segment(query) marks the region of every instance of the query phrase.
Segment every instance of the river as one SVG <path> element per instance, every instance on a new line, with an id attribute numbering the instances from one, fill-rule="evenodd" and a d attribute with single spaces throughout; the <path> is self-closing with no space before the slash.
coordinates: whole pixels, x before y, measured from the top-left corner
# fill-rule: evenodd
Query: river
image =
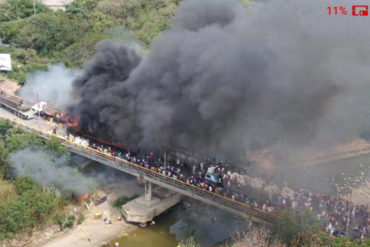
<path id="1" fill-rule="evenodd" d="M 155 219 L 155 225 L 150 227 L 138 229 L 126 236 L 121 237 L 110 242 L 106 247 L 114 246 L 114 242 L 119 242 L 120 246 L 129 247 L 138 247 L 142 246 L 149 247 L 174 247 L 181 241 L 185 240 L 191 236 L 194 236 L 195 241 L 202 246 L 211 246 L 227 239 L 237 231 L 242 231 L 248 228 L 246 221 L 230 214 L 212 207 L 194 201 L 190 201 L 191 205 L 187 208 L 183 205 L 188 205 L 190 202 L 181 203 Z"/>

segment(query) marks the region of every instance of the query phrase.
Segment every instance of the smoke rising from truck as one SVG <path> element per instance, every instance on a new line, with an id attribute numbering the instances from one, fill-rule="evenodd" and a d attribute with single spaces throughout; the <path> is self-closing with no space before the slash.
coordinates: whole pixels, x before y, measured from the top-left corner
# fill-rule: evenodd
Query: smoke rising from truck
<path id="1" fill-rule="evenodd" d="M 325 2 L 316 0 L 299 1 L 287 0 L 276 0 L 244 6 L 235 1 L 215 0 L 190 0 L 181 2 L 170 28 L 162 33 L 151 45 L 149 54 L 143 57 L 122 43 L 106 40 L 98 44 L 97 52 L 92 60 L 85 64 L 82 75 L 74 81 L 75 95 L 80 102 L 71 109 L 81 117 L 81 126 L 84 130 L 132 147 L 153 148 L 177 147 L 192 151 L 213 153 L 226 152 L 245 154 L 245 150 L 266 146 L 282 156 L 290 156 L 308 148 L 321 148 L 366 132 L 370 117 L 370 85 L 369 81 L 370 49 L 368 43 L 370 36 L 370 27 L 364 19 L 347 16 L 328 16 Z"/>
<path id="2" fill-rule="evenodd" d="M 41 101 L 46 101 L 53 104 L 55 106 L 60 109 L 63 109 L 76 102 L 71 96 L 72 86 L 72 82 L 80 72 L 79 70 L 66 68 L 63 63 L 57 63 L 59 64 L 50 65 L 46 71 L 39 71 L 31 73 L 27 78 L 26 83 L 19 91 L 19 95 L 23 98 L 30 100 L 34 102 Z"/>

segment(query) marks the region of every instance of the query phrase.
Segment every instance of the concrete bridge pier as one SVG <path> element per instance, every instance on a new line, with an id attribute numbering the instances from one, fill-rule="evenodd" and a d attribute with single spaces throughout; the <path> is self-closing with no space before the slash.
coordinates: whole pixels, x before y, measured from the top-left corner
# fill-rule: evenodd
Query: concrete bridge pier
<path id="1" fill-rule="evenodd" d="M 147 181 L 145 183 L 145 198 L 147 201 L 151 201 L 152 199 L 152 183 Z"/>
<path id="2" fill-rule="evenodd" d="M 149 223 L 153 221 L 154 218 L 178 203 L 181 199 L 181 195 L 163 188 L 156 188 L 156 190 L 153 190 L 153 186 L 151 182 L 145 181 L 145 191 L 143 195 L 127 203 L 122 206 L 121 212 L 123 216 L 127 222 L 137 223 L 141 226 L 145 226 Z"/>

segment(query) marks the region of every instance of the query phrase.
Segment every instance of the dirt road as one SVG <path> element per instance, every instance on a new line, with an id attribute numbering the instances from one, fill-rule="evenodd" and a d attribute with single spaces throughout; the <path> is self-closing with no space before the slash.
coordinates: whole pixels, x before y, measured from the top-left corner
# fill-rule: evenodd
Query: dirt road
<path id="1" fill-rule="evenodd" d="M 138 186 L 135 179 L 126 180 L 126 179 L 121 182 L 112 183 L 103 187 L 104 193 L 109 193 L 108 196 L 107 201 L 97 206 L 95 206 L 91 203 L 88 210 L 84 214 L 85 219 L 82 224 L 60 236 L 47 242 L 41 241 L 33 241 L 28 247 L 37 247 L 41 246 L 46 247 L 84 247 L 101 246 L 108 243 L 111 240 L 123 235 L 130 234 L 130 232 L 136 229 L 136 226 L 126 223 L 122 220 L 118 220 L 117 217 L 121 215 L 119 209 L 113 207 L 112 204 L 118 196 L 131 196 L 135 194 L 142 194 L 142 188 Z M 103 219 L 108 216 L 112 221 L 112 224 L 106 224 Z M 103 216 L 99 219 L 96 218 L 96 213 L 101 213 Z"/>

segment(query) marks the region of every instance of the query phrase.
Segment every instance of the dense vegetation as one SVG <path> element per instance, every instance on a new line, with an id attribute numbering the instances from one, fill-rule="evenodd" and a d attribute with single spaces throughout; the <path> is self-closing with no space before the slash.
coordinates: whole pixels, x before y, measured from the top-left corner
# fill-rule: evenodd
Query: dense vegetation
<path id="1" fill-rule="evenodd" d="M 66 202 L 65 198 L 57 191 L 51 187 L 42 188 L 27 177 L 16 177 L 13 168 L 8 162 L 8 154 L 14 151 L 25 148 L 37 148 L 42 149 L 54 157 L 58 157 L 66 153 L 66 149 L 55 139 L 46 142 L 39 137 L 36 133 L 27 133 L 18 128 L 12 127 L 8 121 L 0 121 L 0 174 L 2 178 L 0 180 L 0 240 L 13 237 L 15 233 L 22 231 L 31 231 L 34 227 L 51 222 L 59 223 L 61 217 L 63 217 L 62 209 Z"/>
<path id="2" fill-rule="evenodd" d="M 24 0 L 9 0 L 5 2 L 4 1 L 0 14 L 0 22 L 7 22 L 9 21 L 21 19 L 29 17 L 35 13 L 40 13 L 49 12 L 52 11 L 45 6 L 46 5 L 40 4 L 37 0 L 35 3 L 35 11 L 33 8 L 33 3 L 32 1 Z"/>
<path id="3" fill-rule="evenodd" d="M 7 76 L 16 80 L 22 84 L 26 81 L 26 73 L 46 68 L 48 64 L 61 61 L 72 67 L 80 67 L 84 61 L 92 56 L 96 43 L 101 40 L 107 38 L 117 39 L 135 43 L 146 48 L 159 33 L 168 27 L 177 5 L 177 0 L 78 0 L 67 6 L 65 11 L 52 11 L 38 2 L 34 16 L 32 0 L 6 0 L 0 7 L 0 38 L 5 45 L 0 46 L 0 53 L 11 53 L 13 61 L 13 72 L 6 72 Z"/>
<path id="4" fill-rule="evenodd" d="M 274 224 L 272 230 L 272 237 L 279 240 L 283 243 L 290 247 L 315 246 L 340 247 L 361 247 L 370 246 L 370 239 L 364 242 L 360 242 L 359 240 L 350 241 L 350 239 L 346 237 L 342 238 L 332 236 L 325 233 L 320 227 L 322 225 L 315 215 L 309 210 L 304 211 L 300 213 L 297 213 L 290 210 L 286 210 L 279 212 L 278 219 Z"/>

